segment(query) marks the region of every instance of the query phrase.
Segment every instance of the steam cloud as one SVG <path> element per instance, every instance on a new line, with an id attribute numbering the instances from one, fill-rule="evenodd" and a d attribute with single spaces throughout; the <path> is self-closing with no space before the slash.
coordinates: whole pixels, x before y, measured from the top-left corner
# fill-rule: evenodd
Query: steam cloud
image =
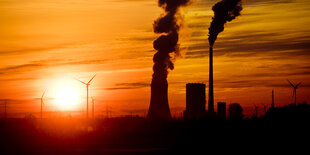
<path id="1" fill-rule="evenodd" d="M 154 63 L 153 70 L 154 71 L 153 76 L 152 83 L 158 83 L 165 82 L 168 74 L 168 69 L 174 70 L 174 65 L 171 59 L 170 53 L 175 54 L 179 52 L 179 47 L 178 40 L 179 34 L 178 32 L 181 26 L 181 22 L 177 16 L 179 7 L 189 5 L 190 0 L 158 0 L 158 5 L 164 9 L 165 11 L 164 15 L 160 16 L 159 18 L 155 20 L 153 26 L 154 32 L 159 34 L 166 33 L 159 37 L 153 42 L 153 46 L 155 50 L 157 50 L 153 58 Z"/>
<path id="2" fill-rule="evenodd" d="M 209 29 L 209 43 L 210 47 L 213 47 L 214 43 L 217 38 L 218 34 L 224 30 L 224 24 L 227 22 L 229 22 L 236 18 L 238 16 L 239 16 L 242 9 L 242 4 L 241 0 L 222 0 L 214 5 L 212 8 L 212 9 L 214 12 L 214 16 Z"/>

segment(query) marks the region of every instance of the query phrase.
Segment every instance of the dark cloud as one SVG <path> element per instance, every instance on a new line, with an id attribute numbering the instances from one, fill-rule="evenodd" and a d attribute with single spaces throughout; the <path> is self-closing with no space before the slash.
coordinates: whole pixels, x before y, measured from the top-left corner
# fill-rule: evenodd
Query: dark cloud
<path id="1" fill-rule="evenodd" d="M 265 5 L 269 4 L 273 4 L 288 3 L 292 3 L 296 0 L 245 0 L 244 4 L 247 5 L 252 5 L 267 4 Z"/>
<path id="2" fill-rule="evenodd" d="M 282 88 L 289 88 L 291 87 L 287 81 L 286 78 L 280 78 L 276 80 L 275 79 L 271 77 L 267 78 L 264 76 L 262 77 L 257 77 L 257 79 L 253 80 L 216 80 L 215 83 L 216 87 L 219 88 L 238 88 L 263 87 Z M 302 87 L 306 87 L 306 88 L 310 87 L 310 84 L 306 83 L 303 83 Z M 262 75 L 261 73 L 260 75 Z"/>
<path id="3" fill-rule="evenodd" d="M 243 4 L 246 5 L 266 5 L 275 4 L 288 3 L 292 3 L 296 0 L 243 0 Z M 203 7 L 210 7 L 210 5 L 215 3 L 219 1 L 220 0 L 199 0 L 197 5 Z"/>
<path id="4" fill-rule="evenodd" d="M 106 62 L 106 60 L 87 60 L 75 61 L 69 60 L 69 61 L 57 59 L 50 59 L 48 60 L 34 61 L 27 64 L 17 65 L 13 66 L 9 66 L 1 68 L 0 69 L 0 75 L 14 72 L 14 73 L 19 72 L 24 72 L 36 70 L 41 69 L 48 67 L 53 67 L 69 65 L 85 65 L 98 64 L 102 64 Z"/>
<path id="5" fill-rule="evenodd" d="M 240 88 L 253 87 L 258 86 L 254 84 L 258 81 L 244 80 L 236 80 L 232 81 L 224 80 L 215 80 L 215 87 L 222 88 Z M 221 84 L 216 84 L 219 83 Z"/>
<path id="6" fill-rule="evenodd" d="M 144 41 L 148 42 L 152 41 L 157 37 L 153 36 L 148 36 L 150 37 L 144 36 L 138 36 L 140 37 L 137 36 L 135 37 L 125 38 L 122 40 L 127 41 L 129 40 L 134 41 Z"/>
<path id="7" fill-rule="evenodd" d="M 297 76 L 301 75 L 306 76 L 310 76 L 310 70 L 298 71 L 285 70 L 283 71 L 279 71 L 267 72 L 255 73 L 244 75 L 237 75 L 234 77 L 241 78 L 280 78 L 282 77 L 284 79 L 291 76 Z"/>
<path id="8" fill-rule="evenodd" d="M 267 38 L 270 36 L 276 36 L 280 34 L 274 33 L 251 33 L 248 35 L 237 35 L 233 37 L 227 37 L 224 39 L 220 40 L 217 44 L 218 49 L 214 49 L 215 51 L 214 55 L 217 56 L 221 55 L 225 55 L 231 57 L 245 57 L 261 55 L 265 55 L 265 59 L 269 59 L 271 55 L 273 59 L 285 59 L 294 56 L 309 56 L 310 44 L 310 39 L 303 37 L 297 37 L 293 39 L 292 38 L 282 39 L 261 39 L 263 38 Z M 186 54 L 186 58 L 196 58 L 208 56 L 206 49 L 208 49 L 208 45 L 206 40 L 201 39 L 200 43 L 193 44 L 188 48 L 188 52 Z"/>
<path id="9" fill-rule="evenodd" d="M 7 99 L 2 96 L 0 96 L 0 104 L 5 103 L 3 102 L 7 102 L 8 107 L 10 105 L 14 105 L 12 104 L 17 105 L 27 103 L 35 102 L 40 100 L 39 98 L 37 99 Z"/>
<path id="10" fill-rule="evenodd" d="M 36 77 L 32 76 L 33 77 L 27 77 L 13 78 L 0 78 L 0 81 L 18 81 L 31 80 L 42 79 L 40 77 Z"/>
<path id="11" fill-rule="evenodd" d="M 11 66 L 3 68 L 0 69 L 0 74 L 4 74 L 2 73 L 12 71 L 17 71 L 21 70 L 23 71 L 27 71 L 31 70 L 35 68 L 35 69 L 44 67 L 45 66 L 44 64 L 36 63 L 28 63 L 30 64 L 25 64 L 13 66 Z"/>
<path id="12" fill-rule="evenodd" d="M 205 23 L 191 23 L 186 26 L 190 27 L 192 29 L 204 29 L 208 27 L 209 25 Z M 193 35 L 194 31 L 192 34 L 192 38 L 193 37 L 197 36 L 194 34 Z M 200 31 L 197 32 L 200 33 Z M 198 36 L 200 36 L 199 34 Z"/>
<path id="13" fill-rule="evenodd" d="M 108 90 L 115 90 L 130 89 L 136 89 L 145 87 L 149 87 L 150 85 L 149 83 L 143 82 L 135 82 L 133 83 L 121 83 L 115 84 L 115 87 L 105 88 L 103 89 Z"/>
<path id="14" fill-rule="evenodd" d="M 46 51 L 50 50 L 61 49 L 69 47 L 71 45 L 75 45 L 73 44 L 60 44 L 58 45 L 51 46 L 45 47 L 34 47 L 24 48 L 12 50 L 0 50 L 0 56 L 3 55 L 15 55 L 19 54 L 32 53 Z"/>

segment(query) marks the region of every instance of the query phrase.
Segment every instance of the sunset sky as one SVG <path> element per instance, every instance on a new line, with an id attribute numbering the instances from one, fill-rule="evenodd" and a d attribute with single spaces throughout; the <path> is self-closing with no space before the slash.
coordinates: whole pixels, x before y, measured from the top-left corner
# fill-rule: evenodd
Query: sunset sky
<path id="1" fill-rule="evenodd" d="M 0 0 L 0 98 L 2 104 L 4 99 L 8 99 L 8 113 L 38 113 L 40 109 L 40 97 L 46 89 L 44 111 L 71 110 L 85 112 L 86 92 L 86 86 L 74 79 L 88 82 L 93 75 L 97 75 L 91 83 L 89 93 L 95 99 L 96 115 L 104 114 L 107 104 L 114 115 L 138 114 L 143 115 L 147 113 L 150 101 L 150 86 L 153 62 L 152 57 L 155 52 L 152 43 L 159 36 L 152 32 L 152 22 L 163 13 L 156 0 L 16 0 Z M 219 36 L 214 46 L 214 80 L 215 102 L 240 103 L 247 114 L 253 113 L 255 104 L 262 110 L 264 105 L 269 107 L 271 103 L 271 90 L 275 90 L 275 106 L 282 106 L 287 105 L 293 102 L 293 91 L 286 78 L 296 84 L 302 81 L 297 93 L 297 102 L 310 101 L 310 0 L 244 0 L 242 14 L 233 21 L 225 25 L 225 30 Z M 196 0 L 193 4 L 180 10 L 183 16 L 184 25 L 180 32 L 181 56 L 175 60 L 175 69 L 168 74 L 169 89 L 169 103 L 173 116 L 178 115 L 185 110 L 185 83 L 202 82 L 208 84 L 208 30 L 213 14 L 211 7 L 219 0 Z M 75 104 L 69 107 L 61 106 L 57 100 L 64 90 L 75 92 L 74 97 L 78 98 Z M 4 105 L 0 105 L 0 114 L 4 112 Z"/>

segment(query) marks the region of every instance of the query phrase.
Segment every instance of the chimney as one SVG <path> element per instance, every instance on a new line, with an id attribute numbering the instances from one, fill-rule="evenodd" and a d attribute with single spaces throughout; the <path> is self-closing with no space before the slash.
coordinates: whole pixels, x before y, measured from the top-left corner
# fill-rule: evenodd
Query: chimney
<path id="1" fill-rule="evenodd" d="M 211 46 L 209 49 L 209 92 L 208 107 L 208 111 L 209 113 L 213 113 L 214 111 L 214 100 L 213 85 L 213 49 Z"/>

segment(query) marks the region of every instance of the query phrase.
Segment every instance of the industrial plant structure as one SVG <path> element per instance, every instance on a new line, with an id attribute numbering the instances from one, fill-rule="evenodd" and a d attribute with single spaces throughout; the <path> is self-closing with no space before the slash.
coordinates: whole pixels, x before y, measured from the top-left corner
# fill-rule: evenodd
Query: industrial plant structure
<path id="1" fill-rule="evenodd" d="M 218 102 L 217 105 L 217 115 L 219 119 L 225 120 L 226 118 L 226 102 Z"/>
<path id="2" fill-rule="evenodd" d="M 210 114 L 214 113 L 214 99 L 213 84 L 213 49 L 211 46 L 209 49 L 209 92 L 208 107 L 208 113 Z"/>
<path id="3" fill-rule="evenodd" d="M 152 82 L 151 87 L 151 100 L 147 117 L 150 120 L 161 120 L 159 119 L 167 120 L 171 119 L 171 115 L 169 106 L 168 101 L 168 85 L 167 81 L 163 82 L 157 82 L 159 83 Z"/>
<path id="4" fill-rule="evenodd" d="M 184 117 L 187 118 L 198 118 L 205 117 L 206 115 L 205 105 L 206 101 L 205 92 L 205 84 L 201 83 L 190 83 L 186 84 L 186 109 L 184 112 Z"/>
<path id="5" fill-rule="evenodd" d="M 198 119 L 203 118 L 214 119 L 216 118 L 224 120 L 226 119 L 226 102 L 218 102 L 217 107 L 217 113 L 215 113 L 214 109 L 211 109 L 207 111 L 205 106 L 206 104 L 206 93 L 205 91 L 206 85 L 202 83 L 190 83 L 186 84 L 186 109 L 184 112 L 184 118 L 187 119 Z"/>

